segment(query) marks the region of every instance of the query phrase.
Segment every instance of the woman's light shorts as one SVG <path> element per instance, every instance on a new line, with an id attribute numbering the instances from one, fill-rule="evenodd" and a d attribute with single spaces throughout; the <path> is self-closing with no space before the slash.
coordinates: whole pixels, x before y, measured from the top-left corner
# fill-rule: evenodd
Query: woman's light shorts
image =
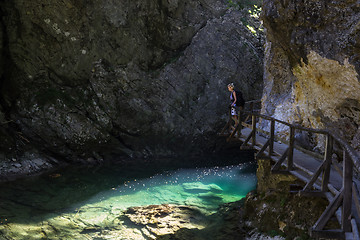
<path id="1" fill-rule="evenodd" d="M 237 113 L 235 108 L 233 107 L 231 107 L 231 115 L 233 116 L 237 116 Z"/>

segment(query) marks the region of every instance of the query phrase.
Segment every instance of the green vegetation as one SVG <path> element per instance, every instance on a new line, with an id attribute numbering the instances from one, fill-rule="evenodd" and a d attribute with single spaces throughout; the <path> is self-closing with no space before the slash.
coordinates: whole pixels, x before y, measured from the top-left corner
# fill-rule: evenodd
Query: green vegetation
<path id="1" fill-rule="evenodd" d="M 285 237 L 285 234 L 282 232 L 280 232 L 276 230 L 271 230 L 266 234 L 271 237 L 280 236 Z"/>
<path id="2" fill-rule="evenodd" d="M 228 8 L 233 8 L 244 13 L 242 19 L 241 17 L 241 21 L 248 29 L 253 35 L 258 36 L 259 32 L 263 32 L 263 29 L 261 24 L 259 20 L 262 8 L 261 9 L 262 3 L 262 1 L 258 0 L 228 0 L 227 4 Z"/>
<path id="3" fill-rule="evenodd" d="M 261 8 L 262 2 L 262 0 L 228 0 L 227 4 L 228 8 L 230 8 L 232 7 L 238 10 L 241 10 L 245 8 Z M 259 6 L 261 7 L 258 7 Z"/>
<path id="4" fill-rule="evenodd" d="M 280 203 L 281 207 L 284 207 L 287 201 L 288 201 L 287 197 L 284 197 L 283 199 L 282 197 Z"/>

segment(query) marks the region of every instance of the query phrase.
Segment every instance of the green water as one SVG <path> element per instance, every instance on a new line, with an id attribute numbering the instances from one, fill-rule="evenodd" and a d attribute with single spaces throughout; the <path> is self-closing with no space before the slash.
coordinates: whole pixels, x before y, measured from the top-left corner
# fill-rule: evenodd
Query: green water
<path id="1" fill-rule="evenodd" d="M 128 207 L 164 204 L 171 204 L 193 206 L 203 213 L 212 215 L 221 204 L 239 200 L 256 187 L 255 169 L 253 164 L 244 163 L 239 165 L 186 169 L 161 169 L 151 165 L 135 165 L 125 168 L 120 165 L 106 166 L 98 168 L 85 168 L 69 169 L 32 178 L 6 183 L 0 185 L 0 239 L 111 239 L 115 237 L 93 237 L 88 233 L 84 234 L 84 230 L 95 229 L 105 229 L 109 232 L 118 232 L 116 239 L 138 239 L 138 237 L 129 238 L 128 228 L 120 217 Z"/>

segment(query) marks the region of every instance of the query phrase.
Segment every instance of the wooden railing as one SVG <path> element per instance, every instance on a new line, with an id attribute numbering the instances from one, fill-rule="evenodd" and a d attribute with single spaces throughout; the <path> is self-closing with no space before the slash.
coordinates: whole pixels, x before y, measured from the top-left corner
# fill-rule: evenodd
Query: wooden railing
<path id="1" fill-rule="evenodd" d="M 325 140 L 322 163 L 312 175 L 309 179 L 305 179 L 306 184 L 300 193 L 308 194 L 312 192 L 327 197 L 330 203 L 313 227 L 311 231 L 313 237 L 333 237 L 344 238 L 346 232 L 352 232 L 354 235 L 354 239 L 360 239 L 357 226 L 358 222 L 352 214 L 352 197 L 354 200 L 359 220 L 360 214 L 359 196 L 354 180 L 354 173 L 360 173 L 360 158 L 356 151 L 347 143 L 335 134 L 327 130 L 322 130 L 303 127 L 297 124 L 291 124 L 260 113 L 254 110 L 254 106 L 258 101 L 247 102 L 247 107 L 239 115 L 240 121 L 235 122 L 231 115 L 228 122 L 220 133 L 224 134 L 227 129 L 230 130 L 227 140 L 238 139 L 242 139 L 242 148 L 249 146 L 258 149 L 256 157 L 265 156 L 275 161 L 275 163 L 272 168 L 272 172 L 278 172 L 285 171 L 281 168 L 285 166 L 287 172 L 297 175 L 296 169 L 302 167 L 293 163 L 294 149 L 299 149 L 304 152 L 316 156 L 321 155 L 302 148 L 295 143 L 295 133 L 300 131 L 323 136 Z M 342 186 L 339 190 L 335 188 L 329 183 L 331 168 L 336 169 L 342 178 Z M 341 228 L 340 230 L 324 230 L 326 224 L 336 212 Z M 274 150 L 274 142 L 280 140 L 288 145 L 285 151 L 276 160 Z M 287 135 L 287 139 L 276 137 L 276 126 L 280 124 L 288 128 Z M 257 133 L 267 137 L 267 141 L 259 147 L 256 140 Z M 338 162 L 342 162 L 342 167 L 337 164 L 332 158 L 333 153 L 339 154 L 342 151 L 342 159 Z M 250 128 L 251 132 L 246 136 L 241 136 L 241 129 L 244 127 Z M 263 127 L 265 121 L 269 121 L 270 123 L 267 131 L 257 125 L 261 122 Z M 317 190 L 312 190 L 314 189 L 321 188 Z M 341 209 L 339 214 L 338 209 Z M 318 178 L 322 175 L 321 179 Z"/>

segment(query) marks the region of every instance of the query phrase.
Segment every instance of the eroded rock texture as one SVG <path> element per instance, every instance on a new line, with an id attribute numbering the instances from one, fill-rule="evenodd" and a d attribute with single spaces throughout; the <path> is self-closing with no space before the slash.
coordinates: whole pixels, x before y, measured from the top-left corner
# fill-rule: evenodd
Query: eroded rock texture
<path id="1" fill-rule="evenodd" d="M 259 27 L 259 22 L 250 16 L 247 9 L 240 10 L 228 9 L 227 1 L 219 0 L 193 1 L 154 1 L 114 1 L 94 0 L 34 1 L 16 0 L 0 2 L 2 17 L 0 24 L 0 67 L 1 83 L 0 116 L 1 151 L 2 172 L 35 171 L 60 162 L 95 162 L 122 157 L 182 156 L 210 151 L 213 145 L 214 136 L 224 122 L 228 101 L 227 83 L 233 82 L 242 89 L 247 99 L 260 98 L 262 89 L 262 74 L 263 44 L 261 32 L 252 33 L 247 26 Z M 38 159 L 38 164 L 33 164 L 32 159 Z"/>
<path id="2" fill-rule="evenodd" d="M 311 128 L 330 128 L 344 138 L 360 151 L 359 133 L 360 117 L 360 85 L 359 81 L 360 63 L 360 27 L 359 23 L 360 17 L 360 5 L 358 1 L 349 0 L 345 1 L 311 1 L 288 0 L 284 1 L 276 0 L 263 0 L 263 15 L 264 25 L 267 31 L 267 40 L 265 57 L 264 88 L 263 101 L 263 112 L 291 123 L 295 122 Z M 305 136 L 316 143 L 312 146 L 322 147 L 322 139 L 315 136 Z"/>

